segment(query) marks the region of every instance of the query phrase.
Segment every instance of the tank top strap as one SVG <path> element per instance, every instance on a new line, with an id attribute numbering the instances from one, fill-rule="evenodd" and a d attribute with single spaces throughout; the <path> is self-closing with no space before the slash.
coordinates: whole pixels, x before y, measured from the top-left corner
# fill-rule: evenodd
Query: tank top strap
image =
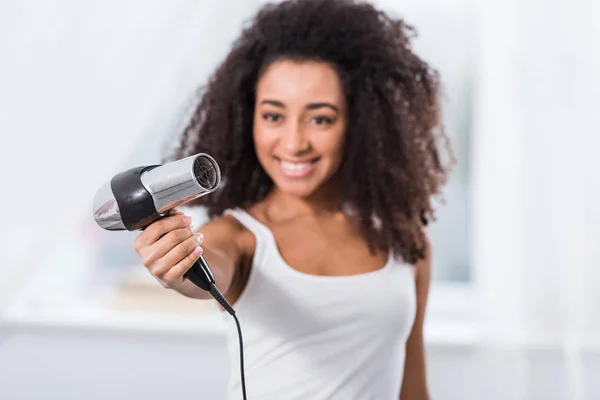
<path id="1" fill-rule="evenodd" d="M 249 230 L 255 237 L 256 241 L 255 260 L 261 260 L 272 238 L 272 232 L 263 224 L 244 210 L 240 208 L 232 208 L 224 211 L 224 215 L 231 215 Z"/>
<path id="2" fill-rule="evenodd" d="M 232 215 L 234 217 L 256 236 L 260 236 L 262 240 L 263 239 L 267 239 L 270 234 L 269 229 L 263 224 L 244 210 L 240 208 L 233 208 L 233 209 L 224 210 L 224 214 Z"/>

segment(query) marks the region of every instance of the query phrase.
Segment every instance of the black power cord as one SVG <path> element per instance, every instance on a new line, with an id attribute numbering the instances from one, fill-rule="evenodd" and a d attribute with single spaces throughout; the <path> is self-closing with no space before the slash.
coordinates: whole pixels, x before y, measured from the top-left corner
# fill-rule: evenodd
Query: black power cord
<path id="1" fill-rule="evenodd" d="M 244 370 L 243 347 L 243 342 L 240 324 L 234 310 L 217 288 L 212 282 L 210 286 L 209 292 L 224 308 L 234 319 L 237 327 L 238 336 L 239 340 L 240 356 L 240 362 L 241 382 L 243 399 L 246 400 L 245 375 Z"/>
<path id="2" fill-rule="evenodd" d="M 220 292 L 216 286 L 214 276 L 206 260 L 202 254 L 197 261 L 192 266 L 184 275 L 184 277 L 200 288 L 209 292 L 213 297 L 234 319 L 236 323 L 239 338 L 240 356 L 241 384 L 242 388 L 243 400 L 246 400 L 246 392 L 243 353 L 243 342 L 240 324 L 237 318 L 235 311 Z"/>

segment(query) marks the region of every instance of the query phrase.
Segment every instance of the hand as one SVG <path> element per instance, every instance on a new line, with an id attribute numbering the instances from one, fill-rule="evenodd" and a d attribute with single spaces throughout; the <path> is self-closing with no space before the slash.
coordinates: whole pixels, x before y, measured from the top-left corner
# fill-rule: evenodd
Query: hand
<path id="1" fill-rule="evenodd" d="M 150 225 L 134 240 L 133 247 L 140 257 L 143 264 L 156 279 L 166 288 L 177 289 L 181 288 L 185 280 L 183 276 L 199 258 L 203 251 L 200 245 L 202 241 L 202 234 L 194 232 L 191 222 L 191 218 L 178 211 L 172 211 L 169 216 L 155 222 Z"/>

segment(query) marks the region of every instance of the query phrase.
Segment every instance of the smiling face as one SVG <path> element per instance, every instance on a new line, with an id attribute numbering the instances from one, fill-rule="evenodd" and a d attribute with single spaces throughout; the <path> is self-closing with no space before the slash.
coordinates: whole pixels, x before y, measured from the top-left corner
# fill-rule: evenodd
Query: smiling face
<path id="1" fill-rule="evenodd" d="M 300 62 L 287 60 L 273 62 L 265 71 L 257 83 L 256 100 L 253 128 L 255 148 L 259 161 L 278 189 L 286 193 L 301 197 L 309 197 L 333 176 L 342 162 L 344 140 L 347 122 L 346 104 L 340 79 L 336 71 L 328 64 L 311 61 Z"/>

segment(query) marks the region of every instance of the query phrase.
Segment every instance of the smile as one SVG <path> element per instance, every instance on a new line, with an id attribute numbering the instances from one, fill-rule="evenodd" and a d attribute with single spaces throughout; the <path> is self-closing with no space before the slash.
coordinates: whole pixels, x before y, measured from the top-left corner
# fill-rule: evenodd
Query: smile
<path id="1" fill-rule="evenodd" d="M 292 177 L 304 177 L 310 174 L 314 169 L 316 164 L 319 160 L 319 158 L 314 159 L 300 162 L 294 162 L 282 160 L 276 157 L 275 159 L 281 171 L 285 176 Z"/>

